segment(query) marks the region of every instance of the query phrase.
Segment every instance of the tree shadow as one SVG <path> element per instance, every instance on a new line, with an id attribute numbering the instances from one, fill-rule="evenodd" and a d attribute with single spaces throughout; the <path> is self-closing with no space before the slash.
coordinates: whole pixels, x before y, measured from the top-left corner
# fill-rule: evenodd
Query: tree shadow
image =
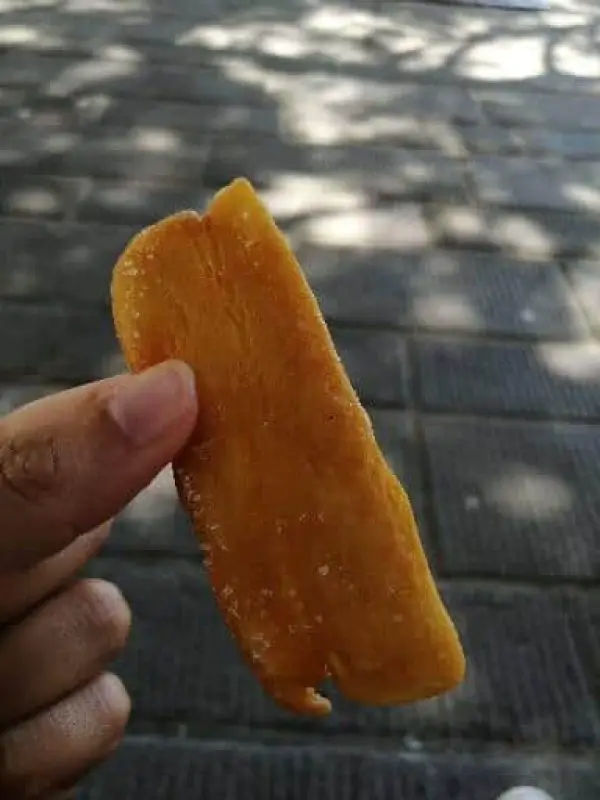
<path id="1" fill-rule="evenodd" d="M 545 661 L 541 692 L 551 693 L 544 712 L 515 686 L 541 664 L 524 598 L 522 620 L 501 603 L 508 627 L 503 672 L 480 642 L 492 613 L 478 617 L 477 604 L 494 609 L 496 582 L 597 584 L 600 577 L 597 464 L 600 356 L 600 319 L 592 293 L 600 293 L 600 75 L 598 14 L 513 14 L 402 3 L 291 3 L 103 1 L 65 0 L 34 5 L 0 0 L 0 314 L 4 409 L 42 389 L 91 380 L 122 369 L 108 309 L 107 287 L 115 258 L 136 229 L 182 207 L 201 207 L 214 190 L 241 173 L 252 179 L 284 228 L 318 296 L 359 392 L 372 410 L 387 455 L 410 489 L 436 571 L 457 585 L 471 574 L 488 583 L 477 601 L 450 590 L 449 603 L 464 617 L 474 669 L 455 705 L 435 704 L 386 728 L 386 717 L 372 717 L 378 733 L 414 730 L 422 736 L 561 744 L 592 743 L 597 719 L 584 730 L 558 709 L 563 701 L 556 682 L 578 673 L 574 710 L 583 708 L 594 675 L 585 642 L 571 649 L 571 628 L 579 630 L 576 614 L 565 621 L 561 603 L 548 603 L 546 631 L 555 623 L 567 645 L 557 673 Z M 164 474 L 125 514 L 111 552 L 188 555 L 194 546 Z M 534 644 L 526 653 L 513 643 L 529 630 Z M 346 728 L 360 730 L 361 720 L 350 711 Z M 140 593 L 138 614 L 153 614 Z M 180 663 L 184 681 L 194 661 Z"/>

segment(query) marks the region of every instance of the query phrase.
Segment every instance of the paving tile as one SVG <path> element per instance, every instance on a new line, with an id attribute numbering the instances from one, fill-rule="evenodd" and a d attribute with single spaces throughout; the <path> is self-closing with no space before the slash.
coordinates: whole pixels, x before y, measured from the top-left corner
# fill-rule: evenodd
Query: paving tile
<path id="1" fill-rule="evenodd" d="M 431 411 L 457 411 L 484 414 L 529 414 L 551 417 L 600 420 L 600 344 L 542 344 L 538 345 L 469 343 L 434 339 L 423 339 L 417 345 L 420 397 L 425 409 Z"/>
<path id="2" fill-rule="evenodd" d="M 318 218 L 310 218 L 302 221 L 292 227 L 289 232 L 290 241 L 296 251 L 302 246 L 318 246 L 344 249 L 348 252 L 356 247 L 374 250 L 388 250 L 393 249 L 399 252 L 412 252 L 432 244 L 432 236 L 421 206 L 414 203 L 397 203 L 388 208 L 374 207 L 366 203 L 362 207 L 350 210 L 343 210 L 319 214 Z"/>
<path id="3" fill-rule="evenodd" d="M 600 594 L 596 586 L 596 590 L 586 591 L 573 591 L 566 606 L 566 611 L 568 615 L 575 643 L 587 674 L 589 685 L 598 706 L 600 708 L 600 640 L 597 634 L 600 624 Z"/>
<path id="4" fill-rule="evenodd" d="M 508 589 L 504 594 L 485 589 L 451 588 L 445 595 L 462 634 L 469 662 L 469 674 L 463 686 L 447 696 L 408 707 L 382 709 L 359 707 L 340 698 L 333 689 L 334 714 L 320 721 L 292 716 L 277 708 L 264 694 L 247 669 L 224 625 L 199 567 L 181 560 L 137 563 L 102 558 L 90 567 L 87 573 L 117 582 L 132 606 L 134 618 L 132 638 L 116 669 L 132 692 L 136 724 L 149 719 L 184 723 L 205 731 L 216 725 L 282 727 L 305 732 L 360 734 L 362 742 L 373 736 L 409 737 L 418 741 L 446 739 L 480 742 L 493 741 L 521 744 L 591 746 L 599 736 L 597 714 L 560 605 L 542 592 Z M 226 727 L 219 735 L 228 736 Z"/>
<path id="5" fill-rule="evenodd" d="M 124 359 L 121 355 L 108 308 L 104 312 L 75 310 L 47 304 L 23 304 L 0 300 L 0 329 L 2 348 L 0 354 L 0 377 L 4 380 L 19 378 L 45 383 L 57 383 L 61 385 L 74 385 L 117 374 L 125 369 Z"/>
<path id="6" fill-rule="evenodd" d="M 376 439 L 388 463 L 399 479 L 408 495 L 418 525 L 422 543 L 434 572 L 437 566 L 435 551 L 428 530 L 428 520 L 426 516 L 422 466 L 422 457 L 417 433 L 413 419 L 407 414 L 397 411 L 367 408 L 367 410 L 372 421 Z"/>
<path id="7" fill-rule="evenodd" d="M 130 178 L 108 180 L 94 179 L 89 193 L 80 205 L 78 211 L 78 220 L 88 222 L 101 222 L 105 224 L 140 226 L 152 223 L 168 215 L 187 208 L 203 208 L 208 200 L 207 192 L 194 185 L 176 184 L 168 184 L 162 181 L 142 181 L 137 175 Z"/>
<path id="8" fill-rule="evenodd" d="M 368 405 L 381 405 L 404 406 L 408 403 L 408 366 L 405 342 L 399 334 L 392 332 L 342 328 L 334 328 L 332 334 L 337 349 L 352 382 L 362 402 Z"/>
<path id="9" fill-rule="evenodd" d="M 5 49 L 0 55 L 0 86 L 11 89 L 38 89 L 47 81 L 53 79 L 64 70 L 69 70 L 72 65 L 73 57 L 67 53 L 60 54 L 56 53 L 48 54 L 32 51 L 24 51 L 14 47 Z"/>
<path id="10" fill-rule="evenodd" d="M 204 181 L 208 151 L 208 132 L 203 140 L 198 136 L 198 142 L 182 144 L 177 136 L 168 130 L 134 129 L 122 134 L 107 134 L 99 138 L 89 138 L 63 153 L 44 159 L 44 169 L 62 175 L 86 176 L 145 182 L 164 181 L 168 184 L 183 182 L 198 185 Z"/>
<path id="11" fill-rule="evenodd" d="M 530 578 L 553 578 L 598 579 L 600 572 L 599 512 L 597 499 L 600 489 L 597 463 L 600 453 L 600 428 L 554 424 L 493 422 L 488 420 L 445 420 L 425 418 L 426 440 L 432 472 L 433 500 L 443 567 L 448 574 Z"/>
<path id="12" fill-rule="evenodd" d="M 146 556 L 183 555 L 200 558 L 200 550 L 191 525 L 177 498 L 172 475 L 171 468 L 168 467 L 161 472 L 142 493 L 137 496 L 119 515 L 115 521 L 112 535 L 105 547 L 105 552 L 113 554 L 141 553 Z"/>
<path id="13" fill-rule="evenodd" d="M 344 323 L 383 324 L 404 327 L 535 337 L 577 338 L 588 333 L 583 315 L 572 298 L 568 285 L 556 265 L 551 263 L 525 262 L 492 254 L 452 250 L 417 254 L 404 254 L 396 250 L 348 249 L 300 244 L 296 251 L 300 262 L 327 318 Z"/>
<path id="14" fill-rule="evenodd" d="M 244 174 L 257 188 L 266 187 L 272 179 L 281 173 L 302 174 L 310 174 L 315 171 L 311 164 L 311 153 L 309 149 L 276 139 L 268 139 L 260 135 L 231 136 L 231 135 L 216 136 L 207 160 L 203 182 L 208 187 L 216 189 Z"/>
<path id="15" fill-rule="evenodd" d="M 46 105 L 29 102 L 17 103 L 5 117 L 0 116 L 0 165 L 4 170 L 17 169 L 40 174 L 46 161 L 57 157 L 77 144 L 81 136 L 78 120 L 74 116 L 69 108 L 44 107 Z"/>
<path id="16" fill-rule="evenodd" d="M 76 207 L 88 188 L 86 182 L 78 179 L 56 178 L 43 175 L 29 175 L 6 170 L 0 177 L 0 216 L 57 219 L 71 219 Z"/>
<path id="17" fill-rule="evenodd" d="M 555 167 L 525 158 L 504 158 L 496 156 L 474 158 L 470 164 L 479 200 L 485 204 L 496 205 L 525 209 L 532 208 L 536 209 L 575 210 L 580 207 L 587 208 L 585 198 L 572 191 L 571 181 L 566 171 L 561 171 Z"/>
<path id="18" fill-rule="evenodd" d="M 430 230 L 433 243 L 438 247 L 445 247 L 458 248 L 464 250 L 487 250 L 500 249 L 494 238 L 493 220 L 489 209 L 465 203 L 438 203 L 434 202 L 424 206 L 424 214 Z"/>
<path id="19" fill-rule="evenodd" d="M 597 103 L 591 102 L 585 94 L 575 94 L 569 95 L 565 92 L 558 95 L 552 92 L 522 92 L 484 89 L 471 91 L 473 98 L 480 103 L 488 118 L 501 125 L 519 126 L 538 125 L 551 129 L 566 130 L 600 130 L 600 109 Z"/>
<path id="20" fill-rule="evenodd" d="M 27 95 L 26 91 L 13 88 L 7 88 L 0 86 L 0 118 L 4 119 L 12 116 L 14 109 L 24 102 Z"/>
<path id="21" fill-rule="evenodd" d="M 126 370 L 125 362 L 120 350 L 109 310 L 102 312 L 90 311 L 84 312 L 64 311 L 65 331 L 57 342 L 53 355 L 40 366 L 38 372 L 46 378 L 77 384 L 108 377 Z"/>
<path id="22" fill-rule="evenodd" d="M 361 748 L 325 743 L 301 745 L 214 742 L 132 737 L 127 739 L 115 756 L 86 782 L 81 795 L 82 800 L 102 800 L 106 796 L 125 797 L 131 800 L 187 800 L 201 796 L 205 800 L 243 797 L 251 800 L 270 796 L 279 800 L 333 800 L 342 796 L 356 800 L 381 800 L 389 798 L 408 800 L 470 800 L 495 797 L 509 787 L 522 782 L 524 778 L 557 797 L 575 797 L 579 800 L 593 800 L 600 787 L 598 772 L 592 765 L 558 758 L 553 765 L 538 756 L 508 758 L 476 755 L 418 754 L 377 752 L 368 746 Z"/>
<path id="23" fill-rule="evenodd" d="M 511 208 L 500 206 L 479 207 L 475 205 L 431 203 L 424 206 L 424 215 L 427 220 L 431 238 L 436 246 L 487 251 L 499 251 L 508 255 L 526 259 L 555 259 L 561 257 L 595 258 L 600 254 L 600 229 L 597 223 L 597 212 L 584 211 L 561 211 L 550 208 Z"/>
<path id="24" fill-rule="evenodd" d="M 600 264 L 596 262 L 580 262 L 567 265 L 567 273 L 574 289 L 577 300 L 584 311 L 589 323 L 596 335 L 600 335 Z"/>
<path id="25" fill-rule="evenodd" d="M 556 130 L 549 130 L 545 128 L 532 128 L 528 127 L 510 131 L 511 135 L 518 143 L 522 150 L 531 154 L 551 154 L 558 157 L 577 161 L 600 158 L 600 132 L 576 130 L 572 131 Z"/>
<path id="26" fill-rule="evenodd" d="M 101 54 L 71 61 L 67 70 L 53 74 L 43 85 L 43 95 L 53 97 L 76 97 L 91 91 L 117 97 L 140 99 L 147 101 L 207 104 L 243 103 L 253 107 L 268 108 L 272 103 L 262 88 L 230 79 L 220 70 L 214 67 L 206 68 L 174 63 L 151 63 L 133 59 L 116 59 Z"/>
<path id="27" fill-rule="evenodd" d="M 45 305 L 22 305 L 0 300 L 0 372 L 3 379 L 15 376 L 21 378 L 43 375 L 44 364 L 53 357 L 60 342 L 67 334 L 68 323 L 61 309 Z"/>
<path id="28" fill-rule="evenodd" d="M 464 139 L 467 150 L 471 153 L 478 154 L 510 155 L 518 154 L 520 150 L 519 141 L 514 132 L 504 127 L 487 125 L 469 125 L 460 129 L 460 135 Z"/>
<path id="29" fill-rule="evenodd" d="M 577 256 L 584 258 L 592 258 L 600 254 L 600 227 L 597 222 L 597 214 L 573 213 L 534 209 L 520 210 L 499 209 L 494 211 L 487 228 L 482 237 L 491 246 L 513 254 L 544 258 L 551 258 Z"/>
<path id="30" fill-rule="evenodd" d="M 109 303 L 109 287 L 112 268 L 118 256 L 136 230 L 132 228 L 91 225 L 80 226 L 69 224 L 60 225 L 38 221 L 0 220 L 0 296 L 10 298 L 60 300 L 78 307 L 86 305 L 102 308 Z"/>
<path id="31" fill-rule="evenodd" d="M 332 177 L 342 185 L 376 195 L 388 201 L 395 200 L 463 199 L 467 193 L 461 163 L 436 152 L 426 153 L 389 147 L 344 146 L 308 147 L 290 142 L 276 142 L 264 137 L 243 136 L 218 136 L 207 164 L 205 180 L 206 185 L 218 187 L 239 175 L 246 175 L 258 186 L 263 186 L 280 172 L 289 173 L 305 172 L 327 178 Z"/>
<path id="32" fill-rule="evenodd" d="M 390 147 L 350 147 L 329 147 L 316 152 L 311 162 L 319 172 L 332 173 L 339 179 L 351 185 L 356 184 L 386 200 L 411 200 L 452 199 L 458 202 L 466 197 L 466 186 L 463 167 L 461 162 L 436 152 L 426 152 Z"/>

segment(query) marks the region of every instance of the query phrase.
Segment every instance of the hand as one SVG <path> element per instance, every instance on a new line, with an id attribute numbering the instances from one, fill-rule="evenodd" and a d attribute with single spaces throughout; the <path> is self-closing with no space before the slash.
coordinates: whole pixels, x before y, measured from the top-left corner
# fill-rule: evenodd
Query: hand
<path id="1" fill-rule="evenodd" d="M 138 376 L 122 376 L 64 392 L 22 408 L 0 420 L 0 797 L 16 799 L 60 796 L 96 763 L 102 760 L 120 743 L 131 708 L 127 694 L 117 677 L 104 671 L 107 665 L 125 644 L 130 624 L 130 612 L 118 589 L 104 580 L 76 580 L 76 574 L 106 541 L 110 518 L 144 488 L 185 443 L 195 423 L 196 407 L 192 372 L 182 363 L 169 362 Z"/>

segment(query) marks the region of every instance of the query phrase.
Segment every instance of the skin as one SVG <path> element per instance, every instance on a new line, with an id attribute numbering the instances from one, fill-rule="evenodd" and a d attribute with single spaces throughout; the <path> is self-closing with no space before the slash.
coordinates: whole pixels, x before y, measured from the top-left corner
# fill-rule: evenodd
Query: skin
<path id="1" fill-rule="evenodd" d="M 168 362 L 138 376 L 125 375 L 68 391 L 23 407 L 0 420 L 0 798 L 70 798 L 78 780 L 115 750 L 123 735 L 131 706 L 125 687 L 106 668 L 126 643 L 131 621 L 130 611 L 118 588 L 107 582 L 77 578 L 79 571 L 100 549 L 110 534 L 110 521 L 181 449 L 195 425 L 196 403 L 190 370 L 181 362 Z"/>

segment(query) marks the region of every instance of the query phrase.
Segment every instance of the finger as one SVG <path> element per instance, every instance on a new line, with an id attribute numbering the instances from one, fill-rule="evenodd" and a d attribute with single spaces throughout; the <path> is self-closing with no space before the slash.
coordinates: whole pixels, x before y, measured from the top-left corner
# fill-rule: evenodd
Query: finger
<path id="1" fill-rule="evenodd" d="M 111 674 L 104 674 L 90 684 L 39 715 L 0 735 L 0 797 L 9 797 L 13 800 L 45 797 L 65 786 L 72 785 L 91 768 L 109 755 L 118 744 L 123 735 L 130 711 L 129 698 L 120 680 Z"/>
<path id="2" fill-rule="evenodd" d="M 88 534 L 83 535 L 59 553 L 25 570 L 7 574 L 2 577 L 2 592 L 0 596 L 0 625 L 20 618 L 49 595 L 57 591 L 76 575 L 91 558 L 96 555 L 108 537 L 112 522 L 107 522 Z"/>
<path id="3" fill-rule="evenodd" d="M 81 580 L 51 599 L 18 625 L 6 632 L 0 641 L 0 684 L 5 690 L 0 713 L 0 729 L 31 715 L 48 706 L 95 678 L 122 649 L 128 637 L 132 613 L 117 587 L 102 580 Z"/>
<path id="4" fill-rule="evenodd" d="M 40 400 L 9 415 L 0 422 L 0 516 L 2 523 L 0 542 L 0 568 L 9 569 L 29 566 L 62 550 L 79 535 L 95 527 L 114 515 L 152 480 L 186 442 L 195 424 L 196 408 L 193 373 L 184 363 L 172 361 L 162 364 L 139 375 L 126 375 L 71 390 Z"/>

